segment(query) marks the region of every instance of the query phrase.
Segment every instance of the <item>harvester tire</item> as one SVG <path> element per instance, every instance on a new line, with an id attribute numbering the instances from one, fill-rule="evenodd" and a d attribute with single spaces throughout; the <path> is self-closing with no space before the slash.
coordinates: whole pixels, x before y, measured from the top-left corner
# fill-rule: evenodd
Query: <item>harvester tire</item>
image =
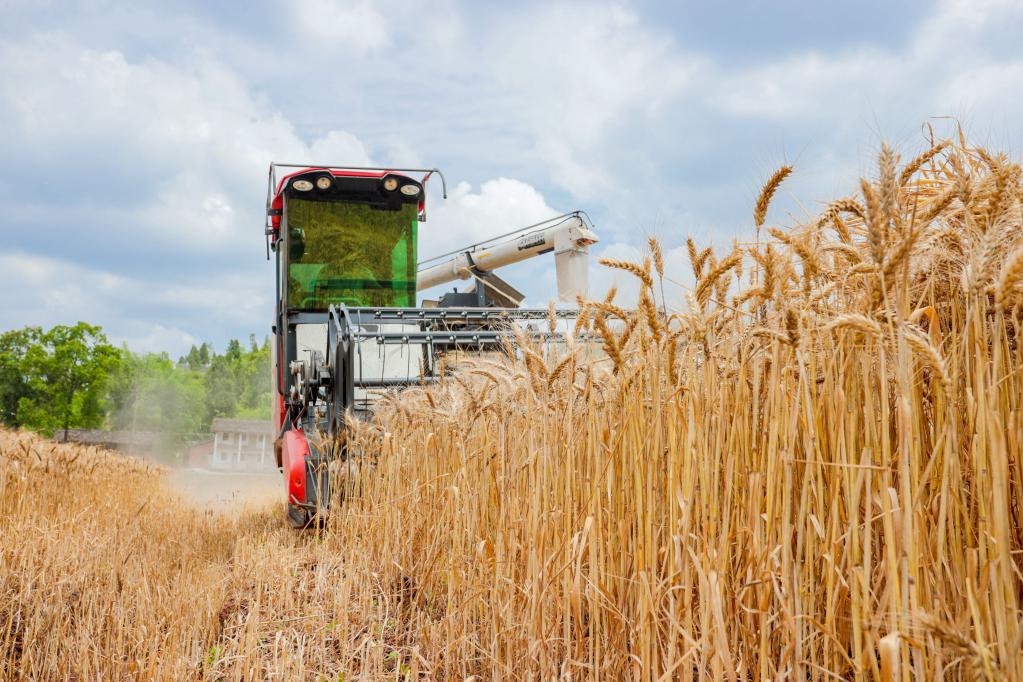
<path id="1" fill-rule="evenodd" d="M 295 529 L 304 529 L 308 527 L 310 523 L 310 515 L 309 511 L 298 505 L 288 503 L 287 508 L 287 519 L 290 526 Z"/>

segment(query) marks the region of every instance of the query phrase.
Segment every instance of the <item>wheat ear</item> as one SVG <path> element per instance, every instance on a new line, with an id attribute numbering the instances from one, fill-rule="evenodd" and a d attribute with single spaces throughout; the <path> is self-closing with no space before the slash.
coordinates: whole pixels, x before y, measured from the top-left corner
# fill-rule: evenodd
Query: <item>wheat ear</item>
<path id="1" fill-rule="evenodd" d="M 907 163 L 903 168 L 899 177 L 899 183 L 900 187 L 905 185 L 918 170 L 935 156 L 948 147 L 950 143 L 947 139 L 936 144 Z"/>
<path id="2" fill-rule="evenodd" d="M 825 327 L 825 331 L 833 331 L 839 329 L 850 329 L 858 331 L 866 335 L 877 338 L 881 337 L 883 332 L 881 326 L 875 321 L 861 314 L 853 313 L 849 313 L 837 317 L 831 320 Z"/>
<path id="3" fill-rule="evenodd" d="M 628 261 L 605 258 L 601 258 L 599 263 L 608 267 L 619 269 L 626 271 L 640 279 L 646 287 L 652 287 L 653 283 L 649 272 L 639 265 Z"/>
<path id="4" fill-rule="evenodd" d="M 754 208 L 754 222 L 758 228 L 764 224 L 770 202 L 781 184 L 792 172 L 792 167 L 788 165 L 783 165 L 773 174 L 761 190 Z"/>
<path id="5" fill-rule="evenodd" d="M 695 292 L 697 300 L 701 303 L 705 303 L 713 289 L 718 279 L 738 264 L 741 260 L 741 255 L 738 251 L 733 253 L 714 266 L 698 284 Z"/>
<path id="6" fill-rule="evenodd" d="M 654 237 L 649 237 L 648 243 L 653 259 L 654 268 L 660 278 L 664 276 L 664 263 L 662 250 L 658 240 Z"/>
<path id="7" fill-rule="evenodd" d="M 997 306 L 1003 310 L 1009 307 L 1010 296 L 1015 287 L 1023 278 L 1023 245 L 1015 249 L 1006 259 L 1001 270 L 996 286 L 996 298 Z"/>
<path id="8" fill-rule="evenodd" d="M 888 221 L 894 222 L 898 220 L 899 214 L 899 205 L 898 186 L 896 176 L 897 154 L 885 143 L 878 159 L 880 175 L 879 182 L 881 208 L 886 226 Z"/>
<path id="9" fill-rule="evenodd" d="M 884 245 L 883 217 L 881 201 L 874 187 L 865 180 L 861 180 L 861 190 L 864 196 L 866 211 L 867 235 L 872 257 L 876 263 L 881 263 L 883 259 Z"/>
<path id="10" fill-rule="evenodd" d="M 946 364 L 939 351 L 932 345 L 927 337 L 920 330 L 905 326 L 905 337 L 910 346 L 919 353 L 938 376 L 947 393 L 951 389 L 952 383 Z"/>
<path id="11" fill-rule="evenodd" d="M 554 367 L 551 371 L 548 378 L 548 387 L 552 387 L 555 382 L 574 360 L 579 349 L 565 355 Z"/>

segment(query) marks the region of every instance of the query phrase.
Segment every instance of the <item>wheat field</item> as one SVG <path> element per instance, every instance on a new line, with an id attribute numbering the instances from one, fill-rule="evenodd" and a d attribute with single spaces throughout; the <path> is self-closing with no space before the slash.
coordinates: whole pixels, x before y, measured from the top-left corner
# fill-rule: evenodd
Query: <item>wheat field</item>
<path id="1" fill-rule="evenodd" d="M 359 486 L 322 531 L 290 533 L 278 507 L 221 515 L 193 508 L 169 492 L 159 471 L 105 452 L 49 443 L 25 433 L 0 436 L 0 669 L 5 677 L 45 679 L 746 679 L 1023 679 L 1023 629 L 1020 622 L 1023 479 L 1021 452 L 1023 256 L 1021 167 L 1005 156 L 970 146 L 962 137 L 934 144 L 905 163 L 886 146 L 872 175 L 810 220 L 781 229 L 770 225 L 770 201 L 792 169 L 784 166 L 764 185 L 744 241 L 721 255 L 688 241 L 694 286 L 679 290 L 654 239 L 646 262 L 604 261 L 640 283 L 637 301 L 583 301 L 577 332 L 600 340 L 599 354 L 579 340 L 555 348 L 519 338 L 509 359 L 465 359 L 446 382 L 388 396 L 376 422 L 352 429 L 353 450 L 376 453 L 360 460 Z"/>

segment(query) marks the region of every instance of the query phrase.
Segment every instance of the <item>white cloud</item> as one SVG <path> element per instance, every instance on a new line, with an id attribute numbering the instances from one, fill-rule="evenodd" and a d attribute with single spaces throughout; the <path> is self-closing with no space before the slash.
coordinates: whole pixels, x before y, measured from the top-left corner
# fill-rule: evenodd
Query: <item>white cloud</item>
<path id="1" fill-rule="evenodd" d="M 369 166 L 373 163 L 363 143 L 351 133 L 344 131 L 330 131 L 327 135 L 313 142 L 308 151 L 308 158 L 299 162 L 308 163 L 343 164 L 357 166 Z M 294 158 L 289 162 L 295 162 Z"/>
<path id="2" fill-rule="evenodd" d="M 525 12 L 505 24 L 491 38 L 489 67 L 500 89 L 519 94 L 513 110 L 528 125 L 535 142 L 535 155 L 549 169 L 551 182 L 569 190 L 576 198 L 591 199 L 610 188 L 615 174 L 605 167 L 609 160 L 603 152 L 615 131 L 640 128 L 675 101 L 702 66 L 702 60 L 681 54 L 667 35 L 642 24 L 635 14 L 620 7 L 585 4 L 549 4 L 536 11 Z"/>
<path id="3" fill-rule="evenodd" d="M 475 193 L 468 182 L 460 182 L 450 192 L 446 201 L 434 195 L 427 207 L 429 220 L 422 232 L 420 253 L 427 257 L 436 253 L 448 251 L 502 234 L 557 215 L 558 211 L 549 206 L 542 195 L 531 185 L 514 179 L 501 178 L 484 182 Z"/>
<path id="4" fill-rule="evenodd" d="M 751 229 L 748 215 L 759 181 L 783 160 L 794 161 L 798 172 L 775 202 L 773 216 L 799 210 L 789 192 L 811 203 L 849 190 L 883 137 L 904 142 L 930 115 L 961 114 L 1006 130 L 1023 110 L 1013 94 L 1023 89 L 1023 57 L 1016 34 L 1023 7 L 1010 1 L 950 1 L 933 8 L 899 43 L 851 40 L 834 52 L 793 47 L 758 60 L 728 59 L 728 47 L 699 53 L 673 36 L 671 27 L 614 4 L 561 2 L 485 9 L 452 1 L 427 7 L 401 0 L 386 6 L 366 1 L 312 0 L 279 6 L 276 16 L 231 23 L 214 8 L 194 16 L 171 7 L 116 14 L 123 26 L 83 11 L 90 24 L 70 10 L 64 31 L 33 34 L 34 22 L 10 30 L 0 46 L 0 153 L 13 171 L 2 176 L 0 191 L 20 199 L 9 204 L 4 232 L 11 246 L 0 265 L 29 284 L 3 296 L 2 324 L 90 319 L 136 344 L 181 343 L 192 337 L 218 340 L 268 328 L 271 269 L 263 260 L 261 232 L 266 166 L 270 160 L 363 164 L 439 164 L 451 173 L 451 199 L 441 202 L 431 181 L 429 218 L 421 233 L 420 253 L 429 257 L 582 205 L 593 214 L 604 241 L 595 252 L 635 259 L 646 235 L 633 227 L 670 220 L 669 267 L 686 273 L 683 237 L 700 229 L 719 245 Z M 541 258 L 508 270 L 508 279 L 541 305 L 554 289 L 553 263 Z M 597 295 L 617 276 L 595 265 L 592 292 Z M 51 196 L 30 184 L 35 177 L 55 178 Z M 261 34 L 260 21 L 286 27 L 277 35 Z M 291 65 L 304 60 L 310 69 L 297 73 Z"/>
<path id="5" fill-rule="evenodd" d="M 166 352 L 172 359 L 176 359 L 186 354 L 191 346 L 200 344 L 204 341 L 178 328 L 169 328 L 159 324 L 132 323 L 123 333 L 108 336 L 109 340 L 116 345 L 127 345 L 129 349 L 137 353 L 159 353 Z"/>
<path id="6" fill-rule="evenodd" d="M 79 145 L 86 129 L 88 148 L 112 150 L 112 155 L 131 164 L 143 182 L 152 167 L 167 171 L 142 192 L 140 205 L 128 208 L 111 195 L 94 215 L 104 226 L 95 236 L 150 251 L 153 267 L 138 274 L 136 264 L 104 259 L 102 266 L 80 266 L 62 258 L 22 255 L 6 269 L 33 284 L 20 307 L 8 307 L 3 322 L 12 327 L 34 319 L 46 325 L 79 317 L 103 324 L 114 337 L 145 350 L 163 343 L 176 353 L 197 338 L 230 335 L 238 329 L 261 330 L 268 326 L 272 272 L 260 258 L 264 172 L 269 159 L 372 165 L 373 159 L 364 142 L 349 132 L 335 129 L 306 145 L 290 123 L 251 92 L 239 76 L 219 63 L 202 57 L 186 67 L 155 61 L 134 62 L 118 51 L 93 51 L 65 38 L 51 36 L 6 46 L 4 57 L 20 56 L 0 66 L 0 91 L 17 103 L 0 115 L 10 129 L 22 132 L 11 153 L 16 157 L 47 144 L 55 156 Z M 423 228 L 420 251 L 425 255 L 454 249 L 558 214 L 532 185 L 513 179 L 501 178 L 483 182 L 476 191 L 466 182 L 456 184 L 446 202 L 433 195 L 429 209 L 430 222 Z M 60 224 L 75 213 L 43 205 L 19 214 Z M 416 150 L 407 140 L 391 135 L 384 153 L 416 160 Z M 207 260 L 212 256 L 220 270 L 198 271 L 190 264 L 196 257 Z M 87 152 L 70 162 L 88 163 Z"/>
<path id="7" fill-rule="evenodd" d="M 65 260 L 17 252 L 0 253 L 0 270 L 20 286 L 0 289 L 0 327 L 9 328 L 29 325 L 48 326 L 73 323 L 82 320 L 103 326 L 109 337 L 117 343 L 126 342 L 135 351 L 165 350 L 173 354 L 184 352 L 198 338 L 208 338 L 212 331 L 221 331 L 216 338 L 225 338 L 239 326 L 255 331 L 268 328 L 273 311 L 266 286 L 260 286 L 258 279 L 228 273 L 197 282 L 146 276 L 126 276 L 80 266 Z M 202 327 L 189 332 L 181 328 L 202 320 Z M 160 319 L 179 320 L 178 325 L 155 321 Z M 246 292 L 247 296 L 238 298 L 238 291 Z"/>
<path id="8" fill-rule="evenodd" d="M 985 110 L 1013 104 L 1011 92 L 1023 85 L 1020 51 L 1007 59 L 1001 43 L 1018 41 L 1014 32 L 999 37 L 1004 27 L 1018 26 L 1023 17 L 1023 6 L 1010 0 L 969 1 L 947 0 L 926 16 L 907 44 L 896 49 L 860 48 L 835 53 L 797 52 L 783 59 L 750 68 L 731 71 L 718 67 L 707 72 L 707 81 L 700 86 L 712 92 L 712 99 L 722 112 L 755 120 L 770 118 L 792 122 L 807 118 L 818 122 L 848 119 L 848 112 L 857 112 L 862 121 L 874 116 L 912 118 L 904 124 L 917 125 L 919 117 L 949 115 L 978 106 Z M 995 94 L 1002 95 L 997 103 L 983 99 Z"/>
<path id="9" fill-rule="evenodd" d="M 1023 105 L 1018 95 L 1023 87 L 1023 58 L 1017 61 L 986 64 L 964 70 L 951 79 L 936 93 L 935 100 L 945 105 L 964 106 L 972 110 L 994 113 L 1005 119 L 1018 118 L 1023 111 Z"/>
<path id="10" fill-rule="evenodd" d="M 59 257 L 20 255 L 3 269 L 33 283 L 3 312 L 4 324 L 14 326 L 33 320 L 47 324 L 83 319 L 103 324 L 116 336 L 145 344 L 214 334 L 218 337 L 268 327 L 272 270 L 263 262 L 262 227 L 267 164 L 272 159 L 291 161 L 320 160 L 366 165 L 371 161 L 365 146 L 349 132 L 334 129 L 308 145 L 299 138 L 291 124 L 253 93 L 237 74 L 204 57 L 184 66 L 153 60 L 134 62 L 118 51 L 88 49 L 65 37 L 45 36 L 5 44 L 0 50 L 0 124 L 10 133 L 0 145 L 10 163 L 60 169 L 61 175 L 46 178 L 67 183 L 52 203 L 16 203 L 13 219 L 43 225 L 50 240 L 45 253 L 61 253 L 63 241 L 92 241 L 91 250 L 111 256 L 93 256 L 91 266 L 78 266 Z M 188 332 L 166 324 L 138 324 L 141 319 L 187 318 L 192 305 Z M 73 192 L 80 182 L 94 182 L 103 194 L 91 196 Z M 126 273 L 139 271 L 139 259 L 148 259 L 141 278 Z M 118 178 L 118 183 L 96 182 L 103 174 Z M 196 262 L 212 263 L 211 270 L 197 270 Z"/>
<path id="11" fill-rule="evenodd" d="M 11 156 L 22 155 L 59 163 L 120 163 L 136 168 L 140 182 L 155 174 L 157 184 L 148 204 L 131 218 L 154 232 L 178 241 L 182 235 L 206 247 L 224 244 L 224 240 L 250 237 L 259 224 L 268 161 L 322 158 L 368 165 L 370 158 L 363 144 L 348 131 L 332 130 L 310 144 L 302 142 L 290 122 L 255 95 L 238 75 L 210 58 L 197 57 L 188 65 L 174 65 L 154 60 L 131 62 L 120 51 L 94 51 L 65 38 L 48 36 L 0 47 L 0 96 L 14 105 L 6 110 L 0 105 L 0 122 L 19 135 L 3 145 Z"/>
<path id="12" fill-rule="evenodd" d="M 85 320 L 91 321 L 109 297 L 126 288 L 127 280 L 110 273 L 94 271 L 66 262 L 21 252 L 7 252 L 0 254 L 0 271 L 4 272 L 8 282 L 18 284 L 0 288 L 0 316 L 6 326 L 47 325 Z"/>
<path id="13" fill-rule="evenodd" d="M 750 119 L 772 118 L 786 120 L 803 117 L 824 117 L 833 113 L 836 102 L 849 101 L 859 104 L 864 96 L 885 91 L 889 82 L 898 75 L 893 70 L 895 58 L 874 52 L 863 51 L 848 55 L 828 56 L 813 54 L 798 55 L 784 60 L 732 74 L 724 73 L 713 74 L 713 100 L 723 112 Z"/>
<path id="14" fill-rule="evenodd" d="M 350 48 L 361 54 L 373 52 L 387 46 L 391 43 L 387 20 L 370 0 L 304 0 L 300 2 L 285 2 L 285 11 L 294 14 L 298 26 L 303 33 L 323 45 L 344 49 Z M 316 67 L 314 62 L 310 67 Z"/>

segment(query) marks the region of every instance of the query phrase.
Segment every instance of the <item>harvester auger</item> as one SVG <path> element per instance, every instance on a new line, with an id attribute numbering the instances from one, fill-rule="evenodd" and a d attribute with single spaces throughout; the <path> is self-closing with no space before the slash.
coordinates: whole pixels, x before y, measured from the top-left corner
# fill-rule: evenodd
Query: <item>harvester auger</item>
<path id="1" fill-rule="evenodd" d="M 436 381 L 440 356 L 466 351 L 503 351 L 509 333 L 520 320 L 543 320 L 549 310 L 518 308 L 524 296 L 494 274 L 495 269 L 544 254 L 554 253 L 560 300 L 570 301 L 587 290 L 588 246 L 598 241 L 581 212 L 569 213 L 421 262 L 417 258 L 418 223 L 425 221 L 425 183 L 434 173 L 445 182 L 437 169 L 398 169 L 270 164 L 265 235 L 276 262 L 273 368 L 275 456 L 285 480 L 289 523 L 299 528 L 324 519 L 331 506 L 342 499 L 353 459 L 368 453 L 354 453 L 344 437 L 350 420 L 369 418 L 380 390 Z M 473 280 L 467 291 L 453 291 L 417 306 L 417 292 L 457 280 Z M 576 311 L 561 310 L 558 317 L 575 317 Z"/>

